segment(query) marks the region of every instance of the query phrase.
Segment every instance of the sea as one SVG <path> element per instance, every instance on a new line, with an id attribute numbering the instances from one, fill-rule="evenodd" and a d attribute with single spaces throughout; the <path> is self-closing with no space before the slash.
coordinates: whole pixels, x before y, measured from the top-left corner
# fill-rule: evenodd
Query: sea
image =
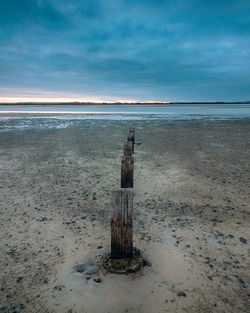
<path id="1" fill-rule="evenodd" d="M 65 104 L 49 105 L 45 104 L 23 105 L 0 105 L 0 131 L 21 130 L 39 128 L 45 129 L 50 128 L 67 128 L 83 120 L 87 120 L 92 123 L 104 121 L 146 121 L 150 123 L 150 121 L 165 121 L 167 122 L 193 120 L 211 121 L 220 120 L 250 119 L 250 104 L 244 104 L 240 103 L 236 104 L 195 104 L 138 104 L 130 105 L 122 104 L 116 104 L 108 105 L 104 104 L 88 105 L 69 105 Z"/>

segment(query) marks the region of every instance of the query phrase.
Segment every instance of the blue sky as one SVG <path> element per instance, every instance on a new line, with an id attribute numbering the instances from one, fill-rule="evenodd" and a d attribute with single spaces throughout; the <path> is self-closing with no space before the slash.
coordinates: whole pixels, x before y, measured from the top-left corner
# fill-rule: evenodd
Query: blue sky
<path id="1" fill-rule="evenodd" d="M 124 99 L 167 101 L 219 101 L 250 100 L 250 1 L 214 0 L 205 1 L 187 0 L 183 1 L 143 0 L 124 1 L 118 0 L 10 0 L 0 2 L 0 97 L 12 97 L 61 98 L 117 100 Z"/>

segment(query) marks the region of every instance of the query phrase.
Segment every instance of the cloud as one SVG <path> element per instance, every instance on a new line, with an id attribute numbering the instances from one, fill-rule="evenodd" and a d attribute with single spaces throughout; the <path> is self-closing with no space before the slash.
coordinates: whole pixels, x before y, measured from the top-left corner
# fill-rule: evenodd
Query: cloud
<path id="1" fill-rule="evenodd" d="M 136 97 L 140 99 L 155 98 L 161 100 L 216 100 L 249 99 L 250 71 L 249 57 L 250 53 L 250 23 L 249 14 L 250 4 L 245 1 L 202 1 L 192 0 L 171 2 L 160 0 L 109 1 L 99 0 L 86 1 L 74 0 L 22 0 L 13 0 L 0 3 L 0 86 L 7 87 L 39 88 L 44 91 L 48 90 L 82 94 L 90 92 L 97 97 Z"/>

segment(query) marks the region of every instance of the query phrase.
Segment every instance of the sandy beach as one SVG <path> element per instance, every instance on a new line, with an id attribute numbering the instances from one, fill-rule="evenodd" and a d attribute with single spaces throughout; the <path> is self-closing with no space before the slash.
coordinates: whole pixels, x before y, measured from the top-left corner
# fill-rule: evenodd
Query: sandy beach
<path id="1" fill-rule="evenodd" d="M 0 211 L 1 217 L 0 312 L 83 313 L 182 313 L 217 312 L 234 313 L 248 312 L 250 296 L 249 247 L 249 199 L 250 119 L 211 121 L 200 120 L 178 121 L 101 121 L 79 120 L 62 129 L 32 129 L 0 132 Z M 106 274 L 97 270 L 101 256 L 110 251 L 110 203 L 111 191 L 120 187 L 120 163 L 124 141 L 130 126 L 135 127 L 136 137 L 135 153 L 134 208 L 134 245 L 142 251 L 149 264 L 138 273 L 129 275 Z"/>

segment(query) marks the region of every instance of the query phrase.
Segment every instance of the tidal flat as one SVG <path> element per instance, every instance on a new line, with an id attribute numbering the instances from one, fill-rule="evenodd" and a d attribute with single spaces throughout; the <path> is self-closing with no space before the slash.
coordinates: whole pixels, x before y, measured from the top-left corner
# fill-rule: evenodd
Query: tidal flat
<path id="1" fill-rule="evenodd" d="M 0 312 L 83 313 L 146 313 L 223 312 L 227 313 L 248 312 L 250 295 L 249 232 L 250 175 L 249 171 L 250 147 L 250 118 L 229 120 L 187 120 L 183 121 L 145 120 L 136 121 L 86 120 L 69 121 L 66 128 L 36 127 L 35 123 L 46 123 L 38 119 L 32 121 L 32 128 L 16 129 L 12 127 L 0 133 L 0 211 L 1 217 Z M 110 203 L 111 191 L 120 187 L 120 162 L 128 130 L 130 126 L 135 127 L 134 218 L 134 245 L 140 249 L 149 262 L 139 273 L 128 275 L 116 275 L 99 271 L 98 265 L 102 255 L 110 251 L 110 222 L 111 210 Z"/>

